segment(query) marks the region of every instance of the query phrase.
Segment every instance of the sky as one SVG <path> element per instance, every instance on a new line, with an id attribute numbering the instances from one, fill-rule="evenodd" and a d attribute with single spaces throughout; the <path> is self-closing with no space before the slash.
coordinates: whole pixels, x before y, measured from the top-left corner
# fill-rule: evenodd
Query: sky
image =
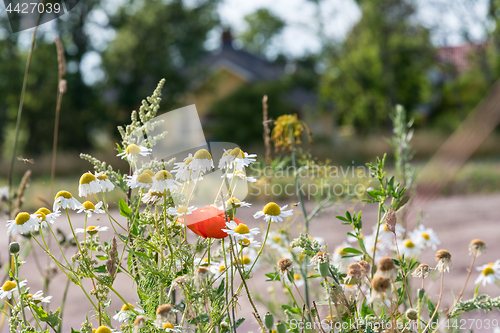
<path id="1" fill-rule="evenodd" d="M 244 17 L 260 8 L 266 8 L 286 22 L 286 27 L 273 43 L 269 56 L 283 53 L 292 57 L 297 57 L 318 51 L 321 45 L 317 33 L 321 26 L 317 19 L 317 8 L 310 0 L 253 0 L 249 1 L 235 0 L 225 0 L 217 7 L 223 25 L 230 26 L 235 35 L 245 30 L 246 26 Z M 436 46 L 451 45 L 458 45 L 464 42 L 463 33 L 466 32 L 471 40 L 478 41 L 483 40 L 485 30 L 495 28 L 488 24 L 486 18 L 488 0 L 413 0 L 417 10 L 416 20 L 431 29 L 431 39 Z M 320 9 L 323 32 L 326 37 L 340 42 L 362 15 L 354 0 L 322 0 Z M 105 30 L 99 27 L 106 24 L 107 18 L 103 10 L 92 13 L 86 18 L 89 23 L 87 27 L 95 48 L 99 51 L 105 48 L 107 42 L 111 41 L 115 35 L 111 29 Z M 89 85 L 103 78 L 104 74 L 100 67 L 100 57 L 98 52 L 92 52 L 87 54 L 80 65 L 80 69 L 84 75 L 84 81 Z M 220 44 L 221 28 L 211 32 L 205 45 L 210 50 L 216 49 Z M 20 32 L 23 43 L 28 48 L 33 29 Z M 105 10 L 111 11 L 126 0 L 107 0 Z M 53 25 L 49 23 L 40 27 L 40 31 L 53 31 Z M 199 0 L 184 0 L 189 5 L 194 5 Z M 49 33 L 44 37 L 53 40 L 54 36 Z M 3 12 L 3 4 L 0 4 L 0 12 Z M 3 33 L 0 28 L 0 38 Z"/>

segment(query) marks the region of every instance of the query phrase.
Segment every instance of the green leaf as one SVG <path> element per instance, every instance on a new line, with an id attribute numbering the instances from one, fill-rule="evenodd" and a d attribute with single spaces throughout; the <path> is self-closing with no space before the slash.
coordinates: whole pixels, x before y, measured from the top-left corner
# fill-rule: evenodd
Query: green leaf
<path id="1" fill-rule="evenodd" d="M 411 197 L 408 196 L 404 197 L 400 200 L 395 209 L 395 211 L 397 211 L 403 207 L 408 202 L 410 198 Z"/>
<path id="2" fill-rule="evenodd" d="M 300 314 L 301 313 L 299 309 L 293 308 L 291 306 L 287 305 L 283 305 L 285 304 L 281 305 L 282 308 L 296 314 Z"/>
<path id="3" fill-rule="evenodd" d="M 361 251 L 351 247 L 347 247 L 343 249 L 344 252 L 356 254 L 363 255 L 363 251 L 362 253 Z"/>
<path id="4" fill-rule="evenodd" d="M 350 223 L 352 220 L 351 214 L 347 211 L 346 212 L 346 218 L 347 218 Z"/>
<path id="5" fill-rule="evenodd" d="M 71 333 L 80 333 L 80 331 L 77 331 L 72 328 L 71 329 Z"/>
<path id="6" fill-rule="evenodd" d="M 474 295 L 474 297 L 475 299 L 478 294 L 480 284 L 479 283 L 475 290 Z"/>
<path id="7" fill-rule="evenodd" d="M 121 215 L 125 217 L 130 218 L 131 214 L 131 210 L 130 208 L 125 201 L 121 198 L 119 199 L 119 203 L 120 215 Z"/>
<path id="8" fill-rule="evenodd" d="M 337 219 L 347 222 L 350 222 L 348 219 L 342 216 L 336 216 Z"/>
<path id="9" fill-rule="evenodd" d="M 56 312 L 47 312 L 42 308 L 36 305 L 32 304 L 31 306 L 32 308 L 38 316 L 39 320 L 48 323 L 51 327 L 55 327 L 58 326 L 61 320 L 59 317 L 59 314 L 60 308 L 57 309 Z"/>
<path id="10" fill-rule="evenodd" d="M 235 328 L 238 328 L 245 320 L 245 318 L 241 318 L 237 320 L 235 324 Z"/>

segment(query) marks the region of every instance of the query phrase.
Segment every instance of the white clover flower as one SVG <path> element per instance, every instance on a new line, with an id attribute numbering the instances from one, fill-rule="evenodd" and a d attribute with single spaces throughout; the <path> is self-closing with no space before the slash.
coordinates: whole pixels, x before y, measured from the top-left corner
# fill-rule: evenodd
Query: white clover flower
<path id="1" fill-rule="evenodd" d="M 480 284 L 481 282 L 484 287 L 488 284 L 498 284 L 500 281 L 500 260 L 498 260 L 494 263 L 490 263 L 476 268 L 477 270 L 481 272 L 477 279 L 475 280 L 475 284 Z"/>
<path id="2" fill-rule="evenodd" d="M 151 175 L 147 172 L 143 172 L 139 175 L 127 176 L 126 184 L 132 189 L 135 188 L 147 189 L 151 187 L 153 183 L 153 179 Z"/>
<path id="3" fill-rule="evenodd" d="M 98 183 L 101 188 L 102 192 L 111 191 L 115 188 L 114 184 L 110 181 L 107 175 L 102 172 L 96 172 L 95 175 L 96 179 Z"/>
<path id="4" fill-rule="evenodd" d="M 173 178 L 170 172 L 163 170 L 159 170 L 155 175 L 153 180 L 153 184 L 151 188 L 152 191 L 159 192 L 163 192 L 166 190 L 176 190 L 181 184 L 173 179 Z"/>
<path id="5" fill-rule="evenodd" d="M 102 190 L 101 186 L 100 186 L 98 181 L 92 173 L 88 172 L 82 175 L 79 182 L 79 196 L 81 197 L 85 197 L 89 195 L 101 192 Z"/>
<path id="6" fill-rule="evenodd" d="M 283 221 L 283 218 L 293 215 L 293 210 L 283 211 L 289 206 L 287 205 L 286 205 L 280 208 L 276 203 L 272 202 L 270 202 L 264 206 L 263 210 L 258 212 L 253 215 L 254 218 L 257 219 L 263 216 L 264 216 L 264 220 L 267 222 L 271 221 L 272 222 L 279 222 Z"/>
<path id="7" fill-rule="evenodd" d="M 399 249 L 401 255 L 405 255 L 406 257 L 410 257 L 417 256 L 422 252 L 421 247 L 417 246 L 411 239 L 407 239 L 405 240 L 404 240 Z"/>
<path id="8" fill-rule="evenodd" d="M 66 191 L 60 191 L 56 194 L 53 206 L 53 211 L 56 212 L 60 210 L 61 209 L 69 209 L 76 210 L 80 208 L 81 206 L 80 202 L 74 198 L 70 192 Z"/>
<path id="9" fill-rule="evenodd" d="M 190 169 L 195 173 L 197 177 L 203 173 L 205 173 L 213 168 L 214 168 L 214 166 L 211 154 L 205 149 L 200 149 L 194 154 L 193 159 L 190 164 Z"/>
<path id="10" fill-rule="evenodd" d="M 24 212 L 22 212 L 17 214 L 16 218 L 13 220 L 9 220 L 7 223 L 8 232 L 10 235 L 14 235 L 18 233 L 22 234 L 30 232 L 32 228 L 37 228 L 37 231 L 39 225 L 41 221 L 41 218 L 35 214 L 31 214 Z"/>
<path id="11" fill-rule="evenodd" d="M 41 303 L 50 303 L 52 296 L 43 297 L 43 292 L 41 289 L 34 294 L 28 294 L 27 297 L 28 301 L 30 301 L 36 304 Z"/>
<path id="12" fill-rule="evenodd" d="M 191 214 L 191 213 L 197 209 L 195 206 L 185 207 L 187 206 L 181 206 L 176 208 L 172 207 L 168 208 L 167 213 L 167 214 L 175 216 L 182 216 Z"/>
<path id="13" fill-rule="evenodd" d="M 143 146 L 139 146 L 135 144 L 130 144 L 126 149 L 124 152 L 117 154 L 117 156 L 121 156 L 122 159 L 126 158 L 128 162 L 132 162 L 134 158 L 136 158 L 137 155 L 146 156 L 150 154 L 151 154 L 152 149 Z"/>
<path id="14" fill-rule="evenodd" d="M 226 222 L 226 225 L 227 229 L 221 229 L 229 235 L 233 236 L 235 240 L 241 240 L 246 239 L 253 240 L 254 236 L 260 233 L 259 228 L 255 228 L 249 229 L 248 226 L 242 223 L 238 224 L 234 221 L 229 221 L 231 222 Z"/>
<path id="15" fill-rule="evenodd" d="M 246 173 L 242 170 L 238 170 L 233 173 L 229 173 L 226 175 L 221 176 L 221 178 L 227 177 L 228 179 L 232 179 L 234 176 L 234 178 L 243 180 L 248 182 L 252 182 L 252 183 L 257 181 L 257 179 L 253 177 L 247 176 L 246 177 Z"/>
<path id="16" fill-rule="evenodd" d="M 4 283 L 1 288 L 0 293 L 0 299 L 3 299 L 7 297 L 8 299 L 12 299 L 12 296 L 13 292 L 17 292 L 17 284 L 15 281 L 11 281 L 9 280 Z M 21 288 L 25 286 L 27 284 L 27 280 L 24 280 L 19 283 L 19 287 Z"/>
<path id="17" fill-rule="evenodd" d="M 423 248 L 427 247 L 431 247 L 435 250 L 437 246 L 441 244 L 438 238 L 436 233 L 430 228 L 425 228 L 425 226 L 421 224 L 418 228 L 413 231 L 409 233 L 409 237 L 415 245 L 423 249 Z"/>
<path id="18" fill-rule="evenodd" d="M 258 155 L 254 154 L 250 154 L 243 152 L 240 148 L 236 147 L 236 148 L 225 151 L 218 164 L 219 169 L 233 168 L 236 170 L 241 170 L 245 167 L 247 167 L 251 164 L 256 161 L 255 157 Z"/>
<path id="19" fill-rule="evenodd" d="M 77 212 L 78 213 L 85 212 L 85 213 L 89 219 L 92 215 L 92 213 L 99 214 L 104 214 L 105 212 L 104 210 L 100 209 L 103 204 L 100 200 L 95 206 L 92 202 L 88 201 L 85 201 L 81 206 Z"/>
<path id="20" fill-rule="evenodd" d="M 93 226 L 89 226 L 85 229 L 81 228 L 76 228 L 75 230 L 75 234 L 78 233 L 85 233 L 85 231 L 90 235 L 92 236 L 98 233 L 98 232 L 107 231 L 108 229 L 108 227 Z"/>

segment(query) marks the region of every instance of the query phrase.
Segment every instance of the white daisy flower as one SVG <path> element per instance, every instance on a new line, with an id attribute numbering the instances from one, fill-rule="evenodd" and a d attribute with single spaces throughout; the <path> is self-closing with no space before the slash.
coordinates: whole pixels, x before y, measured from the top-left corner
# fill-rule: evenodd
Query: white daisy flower
<path id="1" fill-rule="evenodd" d="M 111 191 L 115 188 L 114 184 L 110 181 L 107 175 L 102 172 L 96 172 L 95 175 L 96 179 L 98 183 L 101 188 L 102 192 Z"/>
<path id="2" fill-rule="evenodd" d="M 0 291 L 0 299 L 4 299 L 6 296 L 8 299 L 12 299 L 12 294 L 17 291 L 17 284 L 15 281 L 11 281 L 9 280 L 4 283 Z M 21 288 L 25 286 L 27 284 L 27 280 L 24 280 L 19 283 L 19 287 Z"/>
<path id="3" fill-rule="evenodd" d="M 237 180 L 238 179 L 244 180 L 248 182 L 252 182 L 252 183 L 257 181 L 257 179 L 253 177 L 246 176 L 246 173 L 242 170 L 238 170 L 233 173 L 229 173 L 226 175 L 221 176 L 221 178 L 224 178 L 225 176 L 229 179 L 232 179 L 234 176 Z"/>
<path id="4" fill-rule="evenodd" d="M 48 226 L 45 214 L 39 211 L 38 211 L 33 214 L 33 215 L 37 216 L 40 220 L 39 219 L 39 224 L 34 225 L 33 227 L 35 231 L 38 231 L 40 227 L 47 228 Z"/>
<path id="5" fill-rule="evenodd" d="M 151 175 L 149 173 L 143 172 L 139 175 L 127 176 L 126 184 L 132 189 L 135 188 L 140 188 L 147 189 L 151 187 L 153 183 L 153 179 Z"/>
<path id="6" fill-rule="evenodd" d="M 146 204 L 153 205 L 160 203 L 164 201 L 164 193 L 162 192 L 156 192 L 151 189 L 145 194 L 144 195 L 142 199 L 142 202 Z"/>
<path id="7" fill-rule="evenodd" d="M 241 170 L 245 167 L 247 167 L 251 164 L 256 161 L 255 157 L 258 155 L 254 154 L 250 154 L 243 152 L 240 148 L 236 147 L 237 148 L 226 150 L 219 162 L 219 166 L 218 164 L 219 169 L 233 168 L 236 170 Z"/>
<path id="8" fill-rule="evenodd" d="M 60 210 L 61 209 L 69 209 L 67 208 L 74 210 L 79 209 L 81 206 L 80 202 L 74 198 L 70 192 L 66 191 L 60 191 L 56 194 L 53 206 L 53 211 L 55 212 Z"/>
<path id="9" fill-rule="evenodd" d="M 50 303 L 52 296 L 43 297 L 43 292 L 41 289 L 34 294 L 27 294 L 28 301 L 30 301 L 36 304 L 43 303 Z"/>
<path id="10" fill-rule="evenodd" d="M 405 255 L 407 257 L 412 257 L 417 256 L 422 252 L 421 247 L 418 246 L 409 238 L 404 240 L 399 248 L 400 252 L 401 255 Z"/>
<path id="11" fill-rule="evenodd" d="M 36 214 L 40 212 L 44 214 L 45 214 L 45 222 L 53 224 L 55 220 L 55 219 L 61 215 L 60 212 L 57 211 L 52 213 L 50 210 L 44 207 L 40 207 L 35 213 Z"/>
<path id="12" fill-rule="evenodd" d="M 130 316 L 134 314 L 135 313 L 131 310 L 133 309 L 138 313 L 143 313 L 143 310 L 139 309 L 135 309 L 135 308 L 132 304 L 128 303 L 129 304 L 124 304 L 120 310 L 112 318 L 120 322 L 122 322 L 128 320 Z"/>
<path id="13" fill-rule="evenodd" d="M 225 268 L 224 262 L 213 262 L 210 266 L 210 270 L 213 275 L 214 273 L 215 278 L 218 278 L 221 274 L 225 274 L 226 266 Z M 230 271 L 231 270 L 227 271 L 230 272 Z"/>
<path id="14" fill-rule="evenodd" d="M 240 200 L 234 197 L 231 197 L 231 198 L 227 200 L 225 204 L 226 208 L 226 210 L 229 210 L 235 208 L 246 207 L 250 207 L 251 205 L 251 204 Z M 220 206 L 219 209 L 223 210 L 224 208 L 224 206 Z"/>
<path id="15" fill-rule="evenodd" d="M 85 213 L 89 219 L 92 215 L 92 213 L 99 214 L 103 214 L 106 212 L 103 210 L 99 208 L 104 204 L 101 201 L 95 205 L 91 202 L 89 201 L 85 201 L 81 206 L 77 212 L 78 213 L 85 212 Z"/>
<path id="16" fill-rule="evenodd" d="M 32 228 L 38 228 L 41 221 L 41 218 L 35 214 L 31 214 L 24 212 L 22 212 L 17 214 L 16 218 L 13 220 L 9 220 L 7 223 L 8 232 L 10 235 L 14 235 L 18 233 L 22 234 L 30 232 Z"/>
<path id="17" fill-rule="evenodd" d="M 192 171 L 191 167 L 190 167 L 193 160 L 193 155 L 190 153 L 183 161 L 183 162 L 174 163 L 174 168 L 171 172 L 176 174 L 176 179 L 182 181 L 192 180 L 196 180 L 198 178 L 198 174 Z M 202 178 L 200 175 L 200 180 L 202 180 Z"/>
<path id="18" fill-rule="evenodd" d="M 196 174 L 197 178 L 199 174 L 205 173 L 215 167 L 213 163 L 211 154 L 205 149 L 199 149 L 194 155 L 193 159 L 190 164 L 190 166 L 191 170 Z"/>
<path id="19" fill-rule="evenodd" d="M 304 285 L 304 283 L 305 283 L 303 278 L 302 275 L 298 274 L 299 273 L 294 273 L 293 276 L 294 282 L 297 287 L 300 287 Z"/>
<path id="20" fill-rule="evenodd" d="M 390 231 L 385 223 L 383 223 L 380 227 L 379 231 L 379 235 L 378 238 L 386 244 L 393 244 L 394 242 L 394 233 Z M 404 234 L 405 228 L 401 225 L 396 223 L 395 227 L 396 235 L 400 236 Z M 376 233 L 377 226 L 376 225 L 372 228 L 373 230 L 373 235 L 377 234 Z M 355 238 L 353 239 L 357 241 Z"/>
<path id="21" fill-rule="evenodd" d="M 272 202 L 270 202 L 264 206 L 263 210 L 258 212 L 253 215 L 254 218 L 257 219 L 263 216 L 264 216 L 264 220 L 267 222 L 271 221 L 272 222 L 279 222 L 283 221 L 283 218 L 286 217 L 293 215 L 293 210 L 284 211 L 284 209 L 286 209 L 288 205 L 286 205 L 280 208 L 276 203 Z"/>
<path id="22" fill-rule="evenodd" d="M 256 241 L 256 240 L 245 238 L 237 241 L 242 247 L 247 248 L 260 248 L 261 246 L 261 242 Z"/>
<path id="23" fill-rule="evenodd" d="M 180 183 L 174 180 L 170 172 L 163 170 L 159 170 L 156 174 L 154 178 L 152 187 L 151 188 L 152 191 L 161 192 L 163 192 L 168 189 L 172 190 L 176 190 L 180 184 Z"/>
<path id="24" fill-rule="evenodd" d="M 182 216 L 191 214 L 191 213 L 197 209 L 195 206 L 185 207 L 187 206 L 181 206 L 177 208 L 171 207 L 167 210 L 167 214 L 175 216 Z"/>
<path id="25" fill-rule="evenodd" d="M 285 232 L 280 232 L 270 231 L 266 245 L 267 245 L 274 249 L 281 251 L 288 248 L 289 246 L 289 242 L 288 240 Z M 263 240 L 265 236 L 265 234 L 264 233 L 263 236 Z"/>
<path id="26" fill-rule="evenodd" d="M 260 229 L 256 228 L 249 229 L 248 226 L 242 223 L 238 224 L 234 221 L 229 221 L 231 222 L 226 222 L 226 225 L 227 229 L 221 229 L 229 235 L 233 236 L 236 240 L 241 240 L 246 239 L 253 240 L 254 236 L 261 232 L 258 230 Z"/>
<path id="27" fill-rule="evenodd" d="M 90 235 L 92 236 L 98 233 L 98 232 L 107 231 L 108 229 L 108 227 L 93 226 L 89 226 L 86 228 L 86 232 Z M 85 233 L 85 229 L 81 228 L 76 228 L 75 230 L 75 234 L 78 233 Z"/>
<path id="28" fill-rule="evenodd" d="M 343 258 L 343 256 L 349 256 L 353 254 L 348 252 L 344 251 L 345 248 L 352 247 L 351 245 L 346 242 L 343 242 L 342 244 L 338 246 L 334 249 L 332 259 L 332 263 L 335 265 L 340 265 L 343 269 L 347 268 L 349 264 L 359 261 L 362 257 L 360 256 L 349 257 Z"/>
<path id="29" fill-rule="evenodd" d="M 181 327 L 179 326 L 175 326 L 171 323 L 170 322 L 166 322 L 161 325 L 161 329 L 162 327 L 166 332 L 175 333 L 181 333 Z"/>
<path id="30" fill-rule="evenodd" d="M 79 196 L 81 197 L 85 197 L 92 194 L 98 193 L 102 191 L 101 187 L 95 176 L 92 173 L 88 172 L 82 175 L 79 182 Z"/>
<path id="31" fill-rule="evenodd" d="M 132 162 L 134 158 L 136 158 L 137 155 L 146 156 L 150 154 L 151 154 L 152 149 L 143 146 L 139 146 L 135 144 L 130 144 L 125 150 L 124 152 L 117 154 L 117 156 L 121 156 L 122 159 L 126 158 L 128 162 Z"/>
<path id="32" fill-rule="evenodd" d="M 436 233 L 430 228 L 425 228 L 425 226 L 421 224 L 418 228 L 413 231 L 409 233 L 409 237 L 415 245 L 423 249 L 423 248 L 427 247 L 431 247 L 435 250 L 437 246 L 441 244 L 438 238 Z"/>
<path id="33" fill-rule="evenodd" d="M 480 284 L 481 282 L 483 286 L 486 286 L 486 284 L 494 284 L 500 282 L 500 260 L 498 260 L 494 263 L 490 263 L 476 268 L 477 270 L 481 272 L 477 279 L 475 280 L 475 284 Z"/>
<path id="34" fill-rule="evenodd" d="M 369 254 L 372 254 L 376 247 L 376 264 L 378 264 L 378 260 L 382 257 L 390 255 L 391 253 L 390 251 L 392 247 L 389 246 L 393 243 L 388 243 L 383 240 L 379 238 L 377 238 L 377 242 L 375 247 L 375 235 L 369 235 L 365 237 L 364 236 L 363 241 L 366 249 Z"/>

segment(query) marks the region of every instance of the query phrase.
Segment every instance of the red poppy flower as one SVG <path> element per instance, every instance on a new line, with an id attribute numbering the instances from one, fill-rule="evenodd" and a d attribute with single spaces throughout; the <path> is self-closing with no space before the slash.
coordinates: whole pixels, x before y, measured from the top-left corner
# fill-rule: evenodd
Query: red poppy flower
<path id="1" fill-rule="evenodd" d="M 222 239 L 228 236 L 227 233 L 221 230 L 226 228 L 226 222 L 224 212 L 215 205 L 210 205 L 194 211 L 190 214 L 186 216 L 186 224 L 189 229 L 199 236 L 206 238 Z M 178 221 L 182 224 L 184 220 L 184 216 L 180 216 Z M 238 219 L 234 217 L 234 221 L 238 224 L 243 223 Z"/>

